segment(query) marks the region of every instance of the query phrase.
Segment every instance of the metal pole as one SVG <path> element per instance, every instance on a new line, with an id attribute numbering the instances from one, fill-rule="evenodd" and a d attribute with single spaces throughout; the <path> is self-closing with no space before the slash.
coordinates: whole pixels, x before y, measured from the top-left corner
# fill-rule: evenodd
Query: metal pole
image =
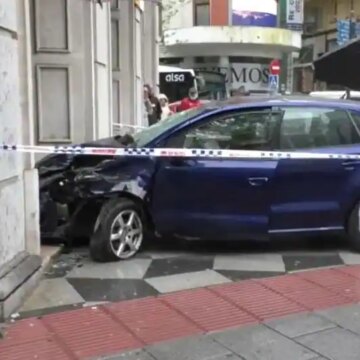
<path id="1" fill-rule="evenodd" d="M 355 38 L 356 33 L 355 28 L 356 25 L 355 20 L 354 4 L 354 0 L 350 0 L 350 34 L 349 33 L 350 40 L 354 38 Z"/>

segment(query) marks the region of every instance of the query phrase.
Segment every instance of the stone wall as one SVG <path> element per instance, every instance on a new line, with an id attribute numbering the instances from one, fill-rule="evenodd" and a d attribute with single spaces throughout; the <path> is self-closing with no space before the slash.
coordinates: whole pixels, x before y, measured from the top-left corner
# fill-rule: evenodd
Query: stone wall
<path id="1" fill-rule="evenodd" d="M 40 247 L 38 213 L 38 179 L 36 170 L 30 168 L 31 160 L 29 155 L 12 152 L 0 152 L 0 323 L 21 305 L 23 300 L 36 284 L 39 278 L 41 270 Z M 29 100 L 31 72 L 28 65 L 29 43 L 29 30 L 24 17 L 27 2 L 22 0 L 0 0 L 0 143 L 11 144 L 30 143 L 31 109 Z"/>
<path id="2" fill-rule="evenodd" d="M 16 143 L 21 142 L 21 127 L 22 123 L 20 105 L 19 69 L 18 54 L 16 4 L 15 0 L 0 0 L 0 143 Z M 0 153 L 0 266 L 10 260 L 20 251 L 25 250 L 25 233 L 23 179 L 23 156 L 15 153 Z"/>

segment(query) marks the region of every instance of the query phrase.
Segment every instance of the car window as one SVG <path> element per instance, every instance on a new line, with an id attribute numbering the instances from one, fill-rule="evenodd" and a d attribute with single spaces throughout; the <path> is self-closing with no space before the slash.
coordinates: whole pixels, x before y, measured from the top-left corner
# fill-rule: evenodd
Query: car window
<path id="1" fill-rule="evenodd" d="M 176 148 L 190 148 L 213 149 L 236 149 L 240 150 L 263 149 L 270 149 L 271 147 L 275 125 L 279 118 L 271 114 L 270 110 L 262 110 L 258 111 L 246 111 L 235 113 L 231 113 L 211 119 L 198 125 L 193 126 L 173 136 L 167 141 L 166 146 Z"/>
<path id="2" fill-rule="evenodd" d="M 360 143 L 360 137 L 358 129 L 354 125 L 346 111 L 334 109 L 316 108 L 294 108 L 285 108 L 280 132 L 280 145 L 281 149 L 311 148 L 331 146 L 347 145 L 349 144 Z"/>
<path id="3" fill-rule="evenodd" d="M 351 111 L 350 113 L 353 120 L 358 130 L 360 130 L 360 114 L 359 112 Z"/>
<path id="4" fill-rule="evenodd" d="M 133 137 L 135 142 L 138 147 L 143 147 L 171 128 L 180 124 L 192 118 L 210 111 L 213 109 L 204 105 L 199 107 L 184 111 L 170 116 L 164 120 L 160 121 L 155 124 L 144 129 L 134 134 Z"/>

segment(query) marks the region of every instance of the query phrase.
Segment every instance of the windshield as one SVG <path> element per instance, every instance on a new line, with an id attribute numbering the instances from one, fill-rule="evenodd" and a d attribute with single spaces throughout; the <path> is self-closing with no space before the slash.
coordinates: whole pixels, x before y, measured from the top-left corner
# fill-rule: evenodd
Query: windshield
<path id="1" fill-rule="evenodd" d="M 163 120 L 133 135 L 135 142 L 138 147 L 143 147 L 171 128 L 207 111 L 210 109 L 206 109 L 204 106 L 200 106 L 200 107 L 193 109 L 174 114 Z"/>

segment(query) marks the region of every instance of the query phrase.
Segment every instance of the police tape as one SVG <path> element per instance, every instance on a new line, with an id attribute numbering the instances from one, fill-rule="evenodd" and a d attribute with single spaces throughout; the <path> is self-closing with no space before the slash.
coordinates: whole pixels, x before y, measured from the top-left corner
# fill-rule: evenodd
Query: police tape
<path id="1" fill-rule="evenodd" d="M 113 128 L 114 127 L 121 128 L 130 128 L 142 130 L 143 129 L 147 128 L 149 127 L 138 125 L 129 124 L 123 123 L 112 123 Z"/>
<path id="2" fill-rule="evenodd" d="M 103 156 L 143 157 L 164 157 L 205 158 L 234 159 L 268 159 L 272 160 L 283 159 L 332 159 L 355 160 L 360 160 L 360 155 L 354 154 L 319 153 L 313 152 L 288 152 L 245 150 L 238 150 L 198 149 L 168 148 L 126 148 L 67 146 L 56 146 L 11 145 L 0 145 L 0 151 L 7 152 L 33 153 L 54 154 L 84 155 Z"/>

